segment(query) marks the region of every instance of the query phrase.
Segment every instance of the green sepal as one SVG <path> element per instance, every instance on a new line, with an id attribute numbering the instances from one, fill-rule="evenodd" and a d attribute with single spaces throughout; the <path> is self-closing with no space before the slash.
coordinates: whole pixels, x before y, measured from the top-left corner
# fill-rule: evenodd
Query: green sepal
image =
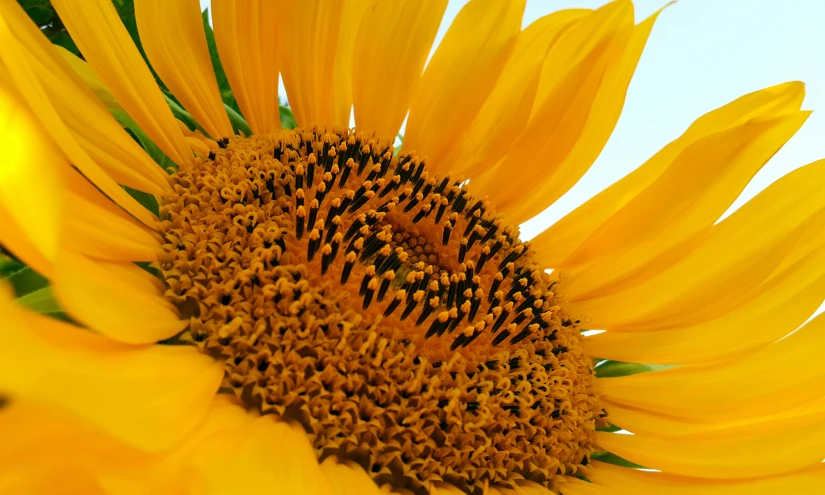
<path id="1" fill-rule="evenodd" d="M 623 467 L 637 469 L 648 469 L 643 466 L 636 464 L 610 452 L 595 452 L 591 454 L 591 460 L 595 460 Z"/>
<path id="2" fill-rule="evenodd" d="M 156 216 L 159 216 L 159 205 L 157 200 L 154 195 L 141 191 L 130 188 L 126 186 L 122 186 L 127 192 L 131 196 L 145 208 Z"/>
<path id="3" fill-rule="evenodd" d="M 596 428 L 596 431 L 612 433 L 618 431 L 620 431 L 622 428 L 612 424 L 608 426 Z"/>
<path id="4" fill-rule="evenodd" d="M 606 360 L 595 368 L 596 378 L 603 378 L 627 376 L 642 373 L 669 368 L 665 365 L 652 365 Z"/>
<path id="5" fill-rule="evenodd" d="M 225 103 L 224 102 L 224 107 L 226 111 L 233 129 L 236 134 L 242 134 L 246 136 L 250 136 L 253 134 L 251 129 L 245 119 L 233 108 Z"/>
<path id="6" fill-rule="evenodd" d="M 61 313 L 62 311 L 54 295 L 52 288 L 49 286 L 29 293 L 17 299 L 17 303 L 28 308 L 30 310 L 42 314 Z"/>
<path id="7" fill-rule="evenodd" d="M 11 284 L 14 290 L 16 297 L 21 297 L 47 287 L 49 283 L 47 279 L 36 271 L 29 267 L 24 267 L 8 275 L 5 280 Z"/>
<path id="8" fill-rule="evenodd" d="M 129 130 L 129 131 L 152 159 L 165 170 L 169 168 L 177 169 L 178 167 L 148 136 L 126 112 L 112 111 L 112 115 L 125 127 Z"/>
<path id="9" fill-rule="evenodd" d="M 164 93 L 164 97 L 174 116 L 176 118 L 183 122 L 191 131 L 199 130 L 206 136 L 212 137 L 207 133 L 203 127 L 198 124 L 194 117 L 189 113 L 176 101 L 168 94 Z"/>
<path id="10" fill-rule="evenodd" d="M 280 118 L 283 129 L 294 129 L 297 127 L 297 123 L 293 113 L 289 107 L 284 105 L 280 105 L 279 109 L 280 113 Z"/>

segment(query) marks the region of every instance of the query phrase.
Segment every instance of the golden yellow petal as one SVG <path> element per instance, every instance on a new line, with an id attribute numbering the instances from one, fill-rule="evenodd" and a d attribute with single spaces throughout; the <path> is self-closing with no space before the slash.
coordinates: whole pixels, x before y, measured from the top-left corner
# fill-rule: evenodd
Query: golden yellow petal
<path id="1" fill-rule="evenodd" d="M 516 204 L 531 202 L 525 199 L 538 183 L 553 181 L 555 175 L 582 176 L 590 164 L 567 164 L 576 170 L 559 170 L 565 158 L 573 149 L 587 123 L 593 105 L 603 82 L 608 82 L 605 73 L 611 61 L 620 57 L 633 31 L 633 4 L 627 0 L 610 3 L 587 16 L 570 29 L 548 53 L 542 72 L 530 120 L 505 157 L 491 170 L 475 181 L 475 187 L 481 187 L 482 194 L 488 194 L 498 210 L 509 214 Z M 639 47 L 634 53 L 639 56 L 653 21 L 649 21 L 639 30 L 641 42 L 633 45 Z M 613 122 L 600 115 L 593 118 L 612 129 Z M 628 81 L 636 65 L 631 65 L 624 73 Z M 568 177 L 562 182 L 560 177 L 557 186 L 570 187 Z M 550 204 L 539 197 L 545 208 Z"/>
<path id="2" fill-rule="evenodd" d="M 520 33 L 514 50 L 495 86 L 465 135 L 445 159 L 438 163 L 433 164 L 437 169 L 474 178 L 498 162 L 522 131 L 531 112 L 542 66 L 549 50 L 572 26 L 590 11 L 582 9 L 569 9 L 548 15 L 536 21 Z"/>
<path id="3" fill-rule="evenodd" d="M 682 475 L 718 479 L 733 479 L 780 475 L 820 464 L 825 456 L 825 401 L 820 399 L 817 403 L 751 423 L 727 426 L 690 434 L 665 436 L 641 434 L 632 435 L 596 432 L 595 443 L 600 447 L 638 464 L 665 472 Z"/>
<path id="4" fill-rule="evenodd" d="M 0 57 L 9 73 L 0 72 L 0 79 L 4 81 L 12 81 L 19 92 L 43 128 L 48 129 L 53 141 L 60 147 L 69 161 L 103 192 L 110 198 L 146 225 L 153 226 L 155 222 L 154 216 L 144 208 L 113 180 L 87 153 L 95 153 L 95 150 L 84 149 L 83 144 L 88 144 L 87 138 L 81 133 L 74 133 L 62 118 L 82 120 L 79 114 L 59 113 L 42 84 L 39 76 L 35 73 L 35 69 L 43 69 L 42 65 L 31 66 L 30 63 L 39 63 L 45 60 L 56 61 L 65 65 L 61 59 L 45 57 L 41 59 L 26 56 L 26 45 L 13 36 L 6 19 L 21 12 L 16 3 L 4 2 L 0 4 L 0 46 L 11 48 L 0 52 Z M 82 88 L 81 93 L 85 91 L 91 103 L 88 108 L 98 107 L 111 120 L 112 126 L 106 129 L 123 132 L 90 90 L 80 83 L 74 89 Z M 70 80 L 78 78 L 67 65 L 65 74 Z M 33 38 L 36 45 L 45 39 L 39 34 Z M 151 161 L 136 144 L 132 142 L 142 156 Z M 26 26 L 29 20 L 12 26 Z M 75 103 L 57 98 L 64 103 Z M 53 83 L 56 77 L 50 76 Z"/>
<path id="5" fill-rule="evenodd" d="M 135 5 L 135 17 L 142 45 L 153 68 L 182 105 L 210 135 L 216 138 L 234 135 L 233 131 L 224 107 L 216 80 L 206 40 L 200 8 L 198 0 L 178 1 L 152 0 L 136 0 Z"/>
<path id="6" fill-rule="evenodd" d="M 4 221 L 0 239 L 5 245 L 7 238 L 16 237 L 17 251 L 22 251 L 25 242 L 35 250 L 31 257 L 51 263 L 56 259 L 62 227 L 61 216 L 64 207 L 63 178 L 69 170 L 68 164 L 26 106 L 11 88 L 0 83 L 0 147 L 3 151 L 2 165 L 0 165 L 0 206 L 8 222 Z"/>
<path id="7" fill-rule="evenodd" d="M 270 133 L 281 128 L 279 111 L 278 88 L 279 73 L 282 63 L 278 48 L 278 34 L 286 28 L 285 19 L 276 0 L 214 0 L 212 4 L 212 17 L 216 43 L 224 70 L 238 104 L 245 118 L 255 133 Z"/>
<path id="8" fill-rule="evenodd" d="M 71 316 L 82 323 L 111 338 L 123 342 L 135 344 L 152 343 L 172 337 L 183 329 L 188 322 L 180 320 L 176 309 L 162 297 L 161 290 L 149 283 L 144 283 L 146 272 L 131 263 L 118 263 L 93 260 L 83 255 L 63 251 L 58 259 L 54 289 L 60 303 Z"/>
<path id="9" fill-rule="evenodd" d="M 60 55 L 91 90 L 110 112 L 126 112 L 123 108 L 96 74 L 87 63 L 68 50 L 61 46 L 55 44 L 55 49 Z"/>
<path id="10" fill-rule="evenodd" d="M 321 469 L 325 475 L 328 481 L 334 495 L 380 495 L 381 492 L 369 476 L 365 473 L 361 467 L 356 464 L 349 462 L 342 463 L 333 457 L 328 457 L 321 465 Z"/>
<path id="11" fill-rule="evenodd" d="M 143 450 L 156 451 L 171 447 L 194 428 L 207 411 L 223 376 L 221 365 L 190 347 L 174 346 L 150 346 L 136 347 L 119 343 L 65 323 L 25 311 L 12 301 L 9 294 L 4 294 L 0 299 L 4 321 L 4 344 L 0 350 L 0 390 L 12 397 L 26 398 L 45 403 L 77 416 L 93 427 L 119 440 Z"/>
<path id="12" fill-rule="evenodd" d="M 459 12 L 426 68 L 412 101 L 403 146 L 405 150 L 414 150 L 419 157 L 427 157 L 430 163 L 439 163 L 463 136 L 492 90 L 515 46 L 519 32 L 525 4 L 525 0 L 472 0 Z"/>
<path id="13" fill-rule="evenodd" d="M 110 0 L 88 0 L 81 2 L 70 0 L 55 0 L 53 5 L 87 62 L 138 125 L 166 155 L 176 163 L 189 162 L 192 157 L 172 114 L 151 73 L 122 23 L 116 10 Z"/>
<path id="14" fill-rule="evenodd" d="M 619 38 L 615 42 L 616 48 L 604 71 L 596 93 L 589 104 L 586 121 L 582 126 L 573 146 L 563 157 L 553 158 L 550 164 L 551 173 L 545 169 L 543 180 L 526 196 L 527 201 L 517 202 L 507 212 L 513 222 L 523 222 L 538 214 L 568 191 L 584 174 L 596 159 L 612 134 L 623 108 L 627 90 L 652 28 L 660 12 L 658 11 L 638 25 L 628 30 L 623 30 L 618 34 Z"/>
<path id="15" fill-rule="evenodd" d="M 45 257 L 33 243 L 32 239 L 18 226 L 16 222 L 6 210 L 4 206 L 0 202 L 0 223 L 3 227 L 0 233 L 0 241 L 5 249 L 26 264 L 45 277 L 49 279 L 53 278 L 53 262 Z"/>
<path id="16" fill-rule="evenodd" d="M 344 121 L 336 121 L 336 117 L 342 118 L 335 104 L 336 93 L 331 89 L 335 80 L 336 54 L 341 33 L 344 2 L 333 0 L 321 0 L 310 2 L 283 2 L 282 18 L 281 25 L 283 26 L 281 42 L 290 49 L 284 49 L 282 75 L 289 101 L 298 125 L 306 127 L 315 124 L 349 126 L 349 111 Z"/>
<path id="17" fill-rule="evenodd" d="M 275 420 L 271 414 L 257 418 L 239 417 L 235 428 L 227 426 L 207 436 L 192 450 L 187 459 L 188 466 L 194 473 L 194 481 L 197 493 L 221 495 L 230 493 L 245 494 L 268 493 L 290 495 L 333 495 L 332 490 L 302 429 Z"/>
<path id="18" fill-rule="evenodd" d="M 775 182 L 730 216 L 712 228 L 701 244 L 676 264 L 655 277 L 621 292 L 572 303 L 571 307 L 580 314 L 586 315 L 592 328 L 615 330 L 631 328 L 640 330 L 698 323 L 728 312 L 755 296 L 752 289 L 764 281 L 793 253 L 795 243 L 811 234 L 818 246 L 825 242 L 825 234 L 814 227 L 821 225 L 825 201 L 817 193 L 825 184 L 825 160 L 798 169 Z"/>
<path id="19" fill-rule="evenodd" d="M 588 299 L 627 289 L 645 281 L 678 262 L 708 234 L 715 222 L 729 207 L 759 170 L 795 133 L 807 119 L 809 112 L 797 112 L 767 119 L 754 119 L 744 124 L 704 138 L 691 145 L 678 155 L 660 177 L 604 223 L 567 260 L 574 268 L 568 271 L 570 281 L 565 287 L 565 296 L 571 300 Z"/>
<path id="20" fill-rule="evenodd" d="M 825 466 L 821 464 L 807 469 L 777 476 L 728 481 L 723 481 L 686 477 L 669 474 L 630 469 L 595 461 L 587 476 L 594 484 L 608 488 L 614 495 L 693 495 L 699 493 L 706 495 L 775 495 L 784 493 L 801 495 L 806 494 L 814 495 L 820 492 L 825 483 Z"/>
<path id="21" fill-rule="evenodd" d="M 340 22 L 340 26 L 333 72 L 333 79 L 332 88 L 333 94 L 332 107 L 333 105 L 331 124 L 350 127 L 350 118 L 353 106 L 353 81 L 355 74 L 353 64 L 356 39 L 368 8 L 375 5 L 375 0 L 348 0 L 344 2 Z M 400 10 L 401 6 L 396 4 L 393 9 Z M 385 77 L 383 79 L 384 85 L 388 84 Z M 381 26 L 381 29 L 386 29 L 386 26 Z M 388 138 L 395 134 L 388 134 Z M 374 30 L 377 26 L 371 26 Z M 436 1 L 441 4 L 441 0 Z"/>
<path id="22" fill-rule="evenodd" d="M 598 386 L 605 399 L 627 407 L 688 420 L 719 423 L 763 417 L 803 405 L 822 397 L 822 390 L 816 384 L 825 379 L 825 369 L 818 365 L 819 358 L 825 350 L 825 316 L 819 316 L 788 337 L 733 359 L 706 364 L 694 364 L 629 376 L 599 379 Z"/>
<path id="23" fill-rule="evenodd" d="M 682 364 L 711 361 L 738 355 L 775 341 L 791 332 L 808 319 L 825 299 L 825 248 L 821 247 L 790 267 L 767 280 L 755 289 L 754 297 L 730 312 L 708 321 L 680 327 L 659 329 L 641 332 L 606 332 L 588 337 L 583 340 L 588 355 L 628 362 L 638 362 L 652 364 Z"/>
<path id="24" fill-rule="evenodd" d="M 447 0 L 436 0 L 424 2 L 417 0 L 379 0 L 367 11 L 359 29 L 355 43 L 352 69 L 352 85 L 355 121 L 358 130 L 373 131 L 380 136 L 391 137 L 396 135 L 406 115 L 439 25 L 447 5 Z"/>
<path id="25" fill-rule="evenodd" d="M 804 88 L 801 83 L 793 82 L 770 87 L 744 96 L 701 117 L 680 137 L 665 147 L 638 169 L 582 205 L 539 235 L 532 241 L 539 260 L 547 266 L 557 268 L 566 265 L 567 258 L 609 218 L 660 176 L 668 164 L 689 145 L 705 136 L 711 135 L 742 124 L 753 118 L 768 118 L 799 110 L 804 96 Z"/>

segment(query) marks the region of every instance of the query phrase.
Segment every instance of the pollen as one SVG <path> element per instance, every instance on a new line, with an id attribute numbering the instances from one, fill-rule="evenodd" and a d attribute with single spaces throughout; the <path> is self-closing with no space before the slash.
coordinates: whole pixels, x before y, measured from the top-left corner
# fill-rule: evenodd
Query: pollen
<path id="1" fill-rule="evenodd" d="M 491 484 L 507 486 L 526 478 L 553 488 L 558 475 L 575 473 L 590 460 L 593 434 L 603 415 L 594 388 L 592 361 L 580 348 L 578 325 L 555 294 L 553 278 L 532 260 L 531 249 L 486 200 L 471 196 L 472 185 L 459 178 L 428 174 L 426 161 L 412 153 L 395 154 L 391 142 L 352 130 L 312 128 L 246 137 L 223 138 L 210 154 L 183 166 L 172 175 L 173 189 L 160 202 L 165 242 L 158 266 L 167 284 L 166 296 L 190 323 L 179 339 L 193 344 L 225 365 L 222 391 L 236 394 L 247 407 L 304 426 L 320 460 L 332 455 L 358 463 L 378 482 L 421 493 L 434 481 L 446 481 L 472 494 Z"/>

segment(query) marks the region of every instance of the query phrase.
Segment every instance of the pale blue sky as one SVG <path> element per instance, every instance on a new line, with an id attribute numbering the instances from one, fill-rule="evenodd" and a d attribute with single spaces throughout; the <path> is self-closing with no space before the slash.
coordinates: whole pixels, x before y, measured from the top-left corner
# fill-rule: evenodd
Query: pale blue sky
<path id="1" fill-rule="evenodd" d="M 629 89 L 623 113 L 613 135 L 598 160 L 582 180 L 552 207 L 522 227 L 522 237 L 530 238 L 571 210 L 641 164 L 663 146 L 678 136 L 699 116 L 748 92 L 789 80 L 802 80 L 808 85 L 804 108 L 816 110 L 803 128 L 761 171 L 734 206 L 739 205 L 777 178 L 795 168 L 825 156 L 825 28 L 825 0 L 681 0 L 665 10 L 654 28 Z M 596 8 L 608 2 L 604 0 L 528 0 L 524 24 L 529 24 L 539 17 L 564 8 Z M 667 0 L 636 0 L 636 20 L 641 20 L 666 4 Z M 454 17 L 468 0 L 450 0 L 437 40 L 441 38 Z M 200 0 L 205 7 L 209 0 Z"/>

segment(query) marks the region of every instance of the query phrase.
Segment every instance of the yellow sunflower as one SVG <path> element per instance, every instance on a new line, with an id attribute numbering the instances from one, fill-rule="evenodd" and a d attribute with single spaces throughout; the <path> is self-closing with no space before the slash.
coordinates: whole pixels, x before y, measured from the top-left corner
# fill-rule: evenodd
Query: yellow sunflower
<path id="1" fill-rule="evenodd" d="M 617 121 L 626 91 L 657 14 L 636 25 L 631 1 L 618 0 L 598 9 L 557 11 L 521 30 L 524 0 L 472 0 L 462 9 L 425 67 L 447 0 L 213 1 L 214 33 L 203 20 L 197 0 L 135 0 L 139 50 L 109 0 L 53 0 L 53 4 L 86 62 L 51 44 L 14 0 L 0 0 L 0 244 L 26 266 L 0 286 L 3 343 L 0 347 L 0 489 L 3 493 L 428 494 L 817 494 L 825 492 L 825 366 L 825 318 L 805 322 L 825 297 L 825 161 L 807 165 L 783 177 L 731 215 L 718 221 L 752 177 L 805 121 L 802 83 L 787 83 L 750 94 L 704 116 L 647 162 L 529 242 L 520 241 L 518 225 L 543 210 L 577 182 L 600 153 Z M 277 91 L 281 75 L 298 128 L 283 129 Z M 407 117 L 402 146 L 394 138 Z"/>

